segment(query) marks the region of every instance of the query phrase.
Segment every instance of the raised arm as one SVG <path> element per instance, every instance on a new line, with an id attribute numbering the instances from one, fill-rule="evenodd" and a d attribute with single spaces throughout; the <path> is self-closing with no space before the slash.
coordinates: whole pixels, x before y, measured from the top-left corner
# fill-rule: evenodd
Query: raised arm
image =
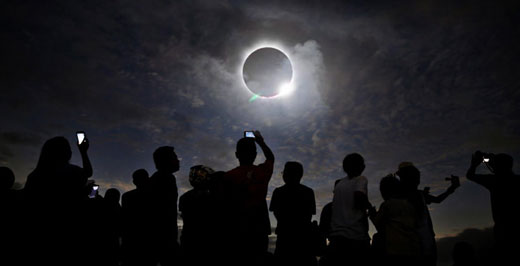
<path id="1" fill-rule="evenodd" d="M 467 179 L 478 183 L 476 179 L 477 179 L 477 175 L 475 173 L 476 169 L 482 162 L 482 154 L 479 150 L 472 155 L 471 164 L 466 174 Z"/>
<path id="2" fill-rule="evenodd" d="M 85 138 L 85 140 L 80 144 L 78 144 L 78 148 L 79 148 L 82 159 L 83 168 L 85 175 L 86 178 L 88 178 L 92 176 L 93 175 L 93 171 L 91 163 L 88 156 L 87 151 L 89 147 L 89 142 L 87 138 Z"/>
<path id="3" fill-rule="evenodd" d="M 483 156 L 482 152 L 478 151 L 477 151 L 472 155 L 471 164 L 466 174 L 467 179 L 486 187 L 487 188 L 491 185 L 492 179 L 493 178 L 489 175 L 481 175 L 474 173 L 476 172 L 476 168 L 483 162 Z"/>
<path id="4" fill-rule="evenodd" d="M 275 158 L 274 159 L 274 155 L 270 148 L 265 144 L 263 137 L 259 131 L 254 131 L 255 139 L 255 140 L 262 150 L 266 159 L 266 161 L 270 161 L 274 162 Z"/>
<path id="5" fill-rule="evenodd" d="M 447 178 L 447 180 L 451 180 L 451 186 L 443 193 L 437 196 L 434 196 L 429 194 L 425 195 L 425 199 L 428 204 L 431 203 L 440 203 L 443 201 L 457 189 L 460 185 L 459 177 L 457 176 L 451 175 L 451 178 Z"/>

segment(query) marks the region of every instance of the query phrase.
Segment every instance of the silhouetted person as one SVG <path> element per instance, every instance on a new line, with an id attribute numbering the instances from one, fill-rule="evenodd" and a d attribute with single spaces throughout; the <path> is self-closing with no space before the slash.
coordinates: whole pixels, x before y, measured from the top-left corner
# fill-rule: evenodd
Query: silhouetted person
<path id="1" fill-rule="evenodd" d="M 46 141 L 42 148 L 38 162 L 34 171 L 29 174 L 24 188 L 26 201 L 25 232 L 28 254 L 24 258 L 28 264 L 37 264 L 70 265 L 71 261 L 83 257 L 84 251 L 83 227 L 87 216 L 83 212 L 82 206 L 84 191 L 87 180 L 92 174 L 92 168 L 87 153 L 89 142 L 86 138 L 83 143 L 78 145 L 83 163 L 83 168 L 73 165 L 69 163 L 72 153 L 69 143 L 65 137 L 55 137 Z M 81 263 L 80 259 L 77 264 Z"/>
<path id="2" fill-rule="evenodd" d="M 143 266 L 154 265 L 151 261 L 151 249 L 150 245 L 151 239 L 149 232 L 149 228 L 154 226 L 150 221 L 151 214 L 148 201 L 149 173 L 144 169 L 138 169 L 132 174 L 132 179 L 136 189 L 127 192 L 122 195 L 122 201 L 123 229 L 122 236 L 123 266 Z"/>
<path id="3" fill-rule="evenodd" d="M 60 204 L 68 204 L 76 203 L 82 200 L 84 188 L 88 178 L 92 176 L 92 168 L 87 153 L 89 142 L 86 138 L 83 143 L 78 145 L 82 159 L 83 164 L 83 168 L 73 165 L 69 163 L 72 153 L 68 140 L 63 137 L 54 137 L 45 142 L 42 148 L 38 162 L 34 171 L 30 173 L 25 184 L 24 189 L 26 194 L 29 199 L 37 202 L 51 202 Z"/>
<path id="4" fill-rule="evenodd" d="M 150 219 L 152 224 L 150 228 L 150 234 L 153 240 L 150 244 L 152 247 L 152 258 L 154 263 L 159 263 L 163 266 L 175 265 L 179 254 L 179 245 L 177 241 L 178 232 L 177 221 L 177 207 L 178 191 L 176 181 L 176 177 L 172 174 L 179 170 L 179 161 L 173 147 L 169 146 L 164 146 L 157 148 L 153 154 L 154 161 L 157 171 L 150 178 L 149 197 L 150 203 L 149 207 L 152 212 Z"/>
<path id="5" fill-rule="evenodd" d="M 404 193 L 406 197 L 414 207 L 417 218 L 417 232 L 419 235 L 421 242 L 422 252 L 420 260 L 422 265 L 436 265 L 437 257 L 437 251 L 435 239 L 435 235 L 431 218 L 427 205 L 434 203 L 441 203 L 460 186 L 459 178 L 455 176 L 451 176 L 451 186 L 443 193 L 438 196 L 429 195 L 429 189 L 421 190 L 417 190 L 420 183 L 420 172 L 411 162 L 402 162 L 399 166 L 397 173 L 396 173 L 400 178 Z"/>
<path id="6" fill-rule="evenodd" d="M 15 181 L 15 176 L 11 169 L 7 167 L 0 167 L 0 209 L 4 217 L 15 218 L 10 215 L 20 207 L 19 202 L 21 199 L 20 191 L 12 189 Z"/>
<path id="7" fill-rule="evenodd" d="M 475 250 L 472 245 L 466 242 L 457 242 L 454 246 L 452 255 L 453 261 L 453 266 L 476 266 L 480 265 L 477 260 Z"/>
<path id="8" fill-rule="evenodd" d="M 228 215 L 230 212 L 230 196 L 228 184 L 224 179 L 226 172 L 222 171 L 218 171 L 211 174 L 208 179 L 210 183 L 209 188 L 210 196 L 213 201 L 211 205 L 213 209 L 212 214 L 215 217 L 210 222 L 206 223 L 208 227 L 213 228 L 211 234 L 214 244 L 212 249 L 208 256 L 213 258 L 211 265 L 226 265 L 231 263 L 236 256 L 235 254 L 235 250 L 231 249 L 237 244 L 234 241 L 234 237 L 230 236 L 234 231 L 229 232 L 230 223 L 233 223 L 230 215 Z"/>
<path id="9" fill-rule="evenodd" d="M 260 265 L 264 262 L 268 246 L 268 236 L 271 232 L 271 230 L 266 199 L 268 185 L 273 172 L 274 160 L 274 156 L 272 152 L 266 144 L 260 132 L 254 131 L 255 138 L 243 138 L 238 141 L 235 155 L 241 165 L 227 172 L 223 177 L 223 181 L 227 190 L 228 198 L 226 204 L 229 230 L 230 234 L 230 249 L 233 253 L 230 258 L 236 265 Z M 257 155 L 255 142 L 260 146 L 264 154 L 266 161 L 258 166 L 253 164 Z"/>
<path id="10" fill-rule="evenodd" d="M 0 167 L 0 211 L 2 218 L 2 227 L 0 239 L 0 247 L 5 255 L 0 258 L 0 264 L 5 265 L 10 265 L 12 258 L 16 258 L 20 250 L 19 233 L 22 228 L 20 228 L 20 221 L 19 217 L 21 204 L 20 205 L 21 195 L 20 191 L 12 189 L 15 181 L 15 176 L 11 169 L 7 167 Z"/>
<path id="11" fill-rule="evenodd" d="M 189 181 L 193 188 L 182 195 L 179 199 L 179 209 L 183 222 L 183 226 L 181 236 L 181 249 L 183 253 L 183 258 L 186 265 L 206 265 L 215 261 L 214 254 L 212 254 L 216 245 L 223 244 L 216 241 L 215 236 L 215 231 L 220 229 L 215 226 L 215 221 L 220 218 L 220 213 L 216 213 L 216 207 L 214 198 L 210 191 L 210 177 L 214 172 L 211 168 L 201 165 L 191 167 L 189 175 Z"/>
<path id="12" fill-rule="evenodd" d="M 520 187 L 520 176 L 513 174 L 513 159 L 510 155 L 504 154 L 487 154 L 477 151 L 472 155 L 471 165 L 466 174 L 468 179 L 481 185 L 488 189 L 490 193 L 492 214 L 494 222 L 494 234 L 495 238 L 497 255 L 505 261 L 511 257 L 517 257 L 516 253 L 520 247 L 520 217 L 514 212 L 520 205 L 518 191 Z M 476 169 L 483 161 L 485 156 L 488 160 L 487 165 L 492 174 L 475 174 Z"/>
<path id="13" fill-rule="evenodd" d="M 370 217 L 378 232 L 373 238 L 373 246 L 376 250 L 376 257 L 377 265 L 384 263 L 387 265 L 403 266 L 408 265 L 412 266 L 420 264 L 418 260 L 421 254 L 421 244 L 419 236 L 416 230 L 417 226 L 417 217 L 414 207 L 407 199 L 404 194 L 400 181 L 393 175 L 389 175 L 381 179 L 380 186 L 380 191 L 384 201 L 381 205 L 377 213 L 372 212 Z"/>
<path id="14" fill-rule="evenodd" d="M 100 255 L 104 255 L 104 259 L 99 262 L 99 265 L 111 265 L 118 266 L 121 257 L 120 242 L 122 227 L 122 208 L 119 203 L 121 195 L 119 190 L 110 187 L 105 193 L 102 203 L 101 217 L 100 218 L 102 225 L 100 229 L 100 238 L 101 246 Z"/>
<path id="15" fill-rule="evenodd" d="M 79 224 L 82 233 L 79 237 L 81 241 L 83 251 L 89 251 L 89 253 L 75 259 L 80 260 L 83 265 L 96 265 L 105 266 L 109 265 L 108 260 L 109 255 L 107 253 L 108 231 L 109 231 L 106 217 L 107 215 L 107 210 L 105 210 L 105 201 L 102 195 L 99 194 L 99 190 L 94 189 L 95 186 L 99 188 L 99 186 L 93 182 L 95 180 L 90 180 L 85 188 L 83 203 L 81 207 L 83 215 L 83 221 Z"/>
<path id="16" fill-rule="evenodd" d="M 316 207 L 314 193 L 312 189 L 300 183 L 303 175 L 303 166 L 297 162 L 287 162 L 283 171 L 283 179 L 286 185 L 276 188 L 273 192 L 269 209 L 273 212 L 277 220 L 277 225 L 276 232 L 277 236 L 275 254 L 275 258 L 279 265 L 316 265 L 316 258 L 314 255 L 311 230 L 311 220 L 313 215 L 316 214 Z"/>
<path id="17" fill-rule="evenodd" d="M 10 168 L 6 167 L 0 167 L 0 197 L 1 195 L 3 200 L 5 196 L 5 195 L 9 195 L 13 191 L 12 188 L 14 184 L 15 180 L 15 178 L 14 174 Z"/>
<path id="18" fill-rule="evenodd" d="M 319 228 L 321 236 L 325 239 L 325 243 L 322 247 L 319 263 L 320 266 L 330 265 L 329 259 L 330 257 L 329 253 L 329 248 L 326 242 L 330 242 L 330 234 L 332 230 L 331 226 L 332 212 L 332 206 L 333 202 L 331 201 L 324 206 L 320 215 Z M 337 178 L 334 183 L 334 188 L 342 180 Z"/>
<path id="19" fill-rule="evenodd" d="M 320 216 L 319 226 L 321 234 L 326 238 L 328 239 L 331 231 L 331 227 L 332 209 L 332 202 L 328 202 L 322 209 Z"/>
<path id="20" fill-rule="evenodd" d="M 325 243 L 320 253 L 322 253 L 319 263 L 321 265 L 328 265 L 326 261 L 328 256 L 327 253 L 327 240 L 330 241 L 330 234 L 332 230 L 331 226 L 332 212 L 332 201 L 331 201 L 324 206 L 320 215 L 319 228 L 321 236 L 325 239 Z M 334 188 L 341 180 L 342 179 L 337 179 L 334 183 Z"/>
<path id="21" fill-rule="evenodd" d="M 364 160 L 362 156 L 356 153 L 346 155 L 343 161 L 343 168 L 347 175 L 335 187 L 332 208 L 332 212 L 330 242 L 328 254 L 328 259 L 332 265 L 365 265 L 369 259 L 370 243 L 370 238 L 368 234 L 368 220 L 367 209 L 371 206 L 368 200 L 367 193 L 367 186 L 368 182 L 367 178 L 361 175 L 365 168 Z"/>

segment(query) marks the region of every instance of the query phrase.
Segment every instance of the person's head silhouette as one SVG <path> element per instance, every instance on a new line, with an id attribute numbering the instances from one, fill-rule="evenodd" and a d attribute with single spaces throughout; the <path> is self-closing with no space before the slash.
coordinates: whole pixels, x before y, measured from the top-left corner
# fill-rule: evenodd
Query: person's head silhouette
<path id="1" fill-rule="evenodd" d="M 164 146 L 157 148 L 153 154 L 153 157 L 156 168 L 159 172 L 173 173 L 178 171 L 179 169 L 179 161 L 173 147 L 169 146 Z"/>
<path id="2" fill-rule="evenodd" d="M 382 196 L 384 200 L 387 200 L 399 196 L 401 191 L 401 185 L 399 179 L 398 179 L 393 175 L 386 175 L 388 176 L 383 177 L 380 182 L 380 191 Z"/>
<path id="3" fill-rule="evenodd" d="M 303 167 L 299 162 L 289 161 L 290 162 L 286 162 L 283 172 L 283 179 L 286 184 L 290 185 L 299 184 L 301 179 L 302 179 L 303 173 Z"/>
<path id="4" fill-rule="evenodd" d="M 209 188 L 212 174 L 216 172 L 215 171 L 209 167 L 201 165 L 197 165 L 190 168 L 189 179 L 190 184 L 195 188 L 198 189 L 205 189 Z"/>
<path id="5" fill-rule="evenodd" d="M 139 169 L 135 171 L 134 172 L 132 175 L 133 184 L 138 188 L 145 187 L 147 183 L 149 180 L 149 173 L 144 169 Z"/>
<path id="6" fill-rule="evenodd" d="M 15 180 L 15 178 L 14 174 L 10 168 L 6 167 L 0 167 L 0 190 L 6 190 L 11 189 L 14 184 Z"/>
<path id="7" fill-rule="evenodd" d="M 349 154 L 344 158 L 343 163 L 343 169 L 347 175 L 351 178 L 356 177 L 361 175 L 365 168 L 364 158 L 359 154 L 357 153 L 351 153 L 353 154 Z"/>
<path id="8" fill-rule="evenodd" d="M 420 183 L 420 171 L 410 162 L 403 162 L 399 164 L 398 172 L 397 170 L 396 174 L 400 177 L 401 184 L 402 184 L 404 189 L 408 191 L 408 190 L 412 190 L 417 189 Z"/>
<path id="9" fill-rule="evenodd" d="M 104 198 L 107 202 L 114 203 L 119 203 L 120 197 L 121 195 L 119 190 L 115 188 L 109 188 L 105 193 Z"/>
<path id="10" fill-rule="evenodd" d="M 256 158 L 257 153 L 255 140 L 252 138 L 242 138 L 237 142 L 235 154 L 240 163 L 240 165 L 252 165 L 254 162 Z"/>
<path id="11" fill-rule="evenodd" d="M 490 163 L 493 170 L 496 175 L 509 175 L 513 173 L 513 157 L 507 154 L 501 153 L 494 156 Z"/>
<path id="12" fill-rule="evenodd" d="M 39 159 L 38 163 L 37 168 L 51 168 L 62 165 L 66 164 L 70 161 L 72 154 L 71 148 L 69 143 L 67 139 L 61 136 L 60 136 L 49 139 L 45 142 L 42 148 Z"/>
<path id="13" fill-rule="evenodd" d="M 454 265 L 460 266 L 458 265 L 475 265 L 476 261 L 476 255 L 475 250 L 471 244 L 467 242 L 461 241 L 462 242 L 457 242 L 454 246 L 452 254 Z"/>

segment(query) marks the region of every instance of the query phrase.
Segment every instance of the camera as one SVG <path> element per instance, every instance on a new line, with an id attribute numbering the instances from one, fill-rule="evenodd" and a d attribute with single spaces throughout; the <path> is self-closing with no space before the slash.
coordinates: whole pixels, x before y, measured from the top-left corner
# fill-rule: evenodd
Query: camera
<path id="1" fill-rule="evenodd" d="M 75 134 L 77 135 L 78 144 L 82 144 L 85 140 L 85 132 L 81 131 L 79 131 Z"/>
<path id="2" fill-rule="evenodd" d="M 254 132 L 252 131 L 244 131 L 244 137 L 247 138 L 255 138 Z"/>
<path id="3" fill-rule="evenodd" d="M 489 163 L 493 160 L 494 156 L 494 154 L 492 153 L 486 153 L 479 151 L 475 153 L 475 155 L 480 158 L 482 158 L 482 162 L 485 163 Z"/>
<path id="4" fill-rule="evenodd" d="M 91 199 L 96 197 L 98 194 L 99 185 L 93 184 L 92 187 L 91 192 L 90 190 L 89 198 L 91 198 Z"/>

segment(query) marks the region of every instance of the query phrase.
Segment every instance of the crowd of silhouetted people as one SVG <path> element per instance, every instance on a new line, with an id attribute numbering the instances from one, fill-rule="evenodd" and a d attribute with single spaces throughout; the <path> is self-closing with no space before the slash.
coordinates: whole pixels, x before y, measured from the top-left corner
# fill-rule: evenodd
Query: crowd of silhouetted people
<path id="1" fill-rule="evenodd" d="M 235 155 L 239 162 L 237 167 L 228 171 L 215 171 L 210 166 L 197 165 L 190 168 L 189 179 L 192 188 L 179 197 L 175 174 L 179 169 L 179 161 L 172 146 L 158 147 L 153 154 L 156 172 L 151 175 L 144 169 L 136 169 L 131 177 L 136 189 L 121 194 L 116 188 L 107 189 L 104 196 L 99 195 L 97 184 L 91 178 L 93 171 L 88 155 L 89 142 L 87 138 L 78 144 L 83 166 L 69 164 L 73 152 L 65 137 L 55 137 L 46 141 L 42 148 L 36 167 L 28 176 L 24 188 L 20 190 L 12 189 L 15 179 L 14 173 L 7 167 L 0 167 L 1 198 L 0 202 L 3 226 L 1 241 L 1 265 L 87 265 L 91 266 L 250 265 L 256 266 L 269 265 L 337 266 L 342 265 L 436 265 L 437 257 L 435 235 L 428 205 L 442 202 L 460 186 L 459 176 L 447 177 L 451 184 L 444 193 L 436 196 L 430 194 L 429 188 L 420 189 L 421 171 L 411 162 L 400 162 L 395 172 L 380 179 L 380 192 L 384 201 L 377 209 L 368 200 L 368 179 L 363 174 L 365 167 L 364 159 L 359 153 L 349 153 L 343 160 L 344 177 L 336 180 L 333 190 L 333 200 L 323 207 L 319 222 L 311 220 L 316 208 L 314 190 L 300 183 L 305 170 L 301 163 L 293 161 L 286 162 L 282 173 L 284 184 L 273 191 L 269 206 L 266 199 L 276 157 L 257 130 L 253 137 L 244 137 L 237 142 Z M 494 265 L 517 264 L 516 254 L 519 250 L 519 216 L 514 212 L 518 206 L 519 177 L 513 173 L 513 158 L 506 154 L 488 154 L 475 151 L 466 175 L 468 179 L 485 187 L 490 193 L 495 235 Z M 453 265 L 482 265 L 473 246 L 466 242 L 459 242 L 453 248 Z M 275 233 L 277 237 L 274 253 L 267 252 L 271 230 L 269 211 L 273 212 L 277 222 Z M 488 167 L 491 173 L 486 175 L 476 174 L 476 167 L 483 163 Z M 255 165 L 258 144 L 266 158 L 263 163 Z M 369 234 L 369 220 L 373 223 L 378 232 L 370 238 Z M 177 221 L 178 211 L 183 221 L 182 230 L 179 238 Z"/>

